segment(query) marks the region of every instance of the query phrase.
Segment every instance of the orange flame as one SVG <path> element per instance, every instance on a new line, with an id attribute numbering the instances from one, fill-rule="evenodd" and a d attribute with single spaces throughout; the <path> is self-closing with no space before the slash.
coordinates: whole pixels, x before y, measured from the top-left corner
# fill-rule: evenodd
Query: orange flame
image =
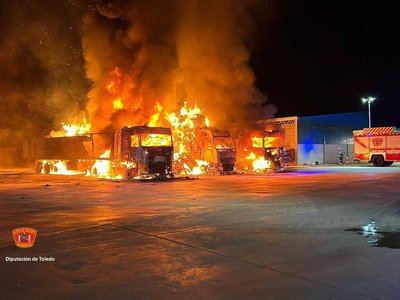
<path id="1" fill-rule="evenodd" d="M 121 97 L 116 98 L 113 102 L 113 108 L 116 110 L 120 110 L 124 108 L 124 107 Z"/>
<path id="2" fill-rule="evenodd" d="M 155 113 L 150 117 L 150 121 L 148 122 L 148 126 L 155 127 L 160 125 L 160 116 L 162 112 L 163 108 L 161 104 L 159 103 L 157 103 L 155 107 L 157 111 L 157 112 Z"/>
<path id="3" fill-rule="evenodd" d="M 98 178 L 111 179 L 122 179 L 122 175 L 113 176 L 112 171 L 112 167 L 110 157 L 111 150 L 106 150 L 106 151 L 98 157 L 100 158 L 96 160 L 92 167 L 90 171 L 88 170 L 86 174 L 88 176 L 93 176 Z"/>
<path id="4" fill-rule="evenodd" d="M 50 169 L 50 173 L 48 174 L 68 175 L 72 175 L 83 174 L 83 172 L 81 172 L 74 170 L 68 170 L 67 167 L 67 163 L 64 161 L 59 160 L 57 162 L 46 160 L 41 161 L 41 162 L 43 166 L 48 165 Z M 45 171 L 43 167 L 40 173 L 45 174 Z"/>
<path id="5" fill-rule="evenodd" d="M 262 172 L 270 168 L 271 164 L 271 162 L 267 160 L 262 156 L 258 156 L 253 152 L 250 153 L 250 154 L 246 156 L 246 159 L 250 161 L 251 161 L 253 171 L 258 172 Z"/>
<path id="6" fill-rule="evenodd" d="M 54 131 L 54 130 L 50 132 L 50 136 L 53 137 L 73 136 L 85 134 L 90 132 L 91 126 L 91 125 L 85 118 L 81 124 L 77 123 L 61 123 L 63 129 L 62 130 Z"/>
<path id="7" fill-rule="evenodd" d="M 185 101 L 182 106 L 175 112 L 169 113 L 164 110 L 161 104 L 157 103 L 155 107 L 156 111 L 150 118 L 147 126 L 159 126 L 166 123 L 171 127 L 174 144 L 174 164 L 177 170 L 183 175 L 187 174 L 194 175 L 205 173 L 206 167 L 209 163 L 205 161 L 195 160 L 193 168 L 189 167 L 194 163 L 191 163 L 190 152 L 191 146 L 194 141 L 196 128 L 199 127 L 209 126 L 210 122 L 208 118 L 199 106 L 195 105 L 194 107 L 188 107 Z"/>

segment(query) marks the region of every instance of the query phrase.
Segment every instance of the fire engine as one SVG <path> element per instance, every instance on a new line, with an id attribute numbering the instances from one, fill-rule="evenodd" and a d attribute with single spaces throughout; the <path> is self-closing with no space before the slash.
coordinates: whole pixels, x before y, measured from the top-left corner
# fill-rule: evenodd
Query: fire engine
<path id="1" fill-rule="evenodd" d="M 377 127 L 373 128 L 367 128 L 360 130 L 353 131 L 354 141 L 354 156 L 355 160 L 366 162 L 372 162 L 374 166 L 382 167 L 383 166 L 389 166 L 393 164 L 393 162 L 400 161 L 400 130 L 394 127 Z"/>

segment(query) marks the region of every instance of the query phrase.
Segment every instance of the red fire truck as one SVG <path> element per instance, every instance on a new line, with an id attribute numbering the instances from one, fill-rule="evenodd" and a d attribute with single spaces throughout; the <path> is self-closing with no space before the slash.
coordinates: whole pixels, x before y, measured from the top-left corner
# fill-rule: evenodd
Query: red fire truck
<path id="1" fill-rule="evenodd" d="M 393 127 L 376 127 L 372 128 L 366 128 L 362 130 L 353 131 L 355 149 L 354 150 L 354 156 L 355 160 L 367 162 L 372 162 L 374 166 L 390 166 L 395 162 L 400 161 L 400 130 Z"/>

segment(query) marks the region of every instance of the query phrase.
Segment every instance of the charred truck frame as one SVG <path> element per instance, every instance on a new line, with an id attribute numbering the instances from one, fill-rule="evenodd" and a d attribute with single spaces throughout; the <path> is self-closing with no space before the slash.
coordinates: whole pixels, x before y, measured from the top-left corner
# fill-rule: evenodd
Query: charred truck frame
<path id="1" fill-rule="evenodd" d="M 196 129 L 194 142 L 192 148 L 192 160 L 202 160 L 207 161 L 212 169 L 220 173 L 229 173 L 234 171 L 236 160 L 236 149 L 233 140 L 229 131 L 205 127 Z"/>
<path id="2" fill-rule="evenodd" d="M 248 169 L 250 162 L 247 158 L 252 152 L 256 156 L 260 156 L 271 163 L 272 167 L 276 172 L 289 163 L 290 159 L 289 154 L 283 147 L 284 130 L 278 129 L 271 130 L 263 129 L 248 130 L 246 129 L 239 134 L 237 143 L 239 156 L 241 159 L 239 163 L 242 168 Z"/>
<path id="3" fill-rule="evenodd" d="M 93 133 L 68 137 L 51 137 L 35 139 L 26 141 L 24 147 L 24 158 L 33 162 L 35 173 L 46 173 L 57 172 L 58 164 L 60 161 L 65 162 L 67 170 L 71 170 L 85 172 L 89 171 L 95 175 L 98 171 L 96 168 L 96 161 L 110 161 L 110 172 L 112 176 L 120 175 L 127 179 L 132 179 L 138 176 L 145 177 L 149 176 L 172 177 L 172 169 L 173 151 L 172 134 L 170 129 L 162 127 L 133 126 L 131 127 L 124 127 L 114 133 Z"/>

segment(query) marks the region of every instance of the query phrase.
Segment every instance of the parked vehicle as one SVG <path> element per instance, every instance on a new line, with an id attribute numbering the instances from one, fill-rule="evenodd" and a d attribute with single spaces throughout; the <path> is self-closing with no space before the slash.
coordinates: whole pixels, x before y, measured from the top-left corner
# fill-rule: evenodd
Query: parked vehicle
<path id="1" fill-rule="evenodd" d="M 374 166 L 378 167 L 389 166 L 396 162 L 400 161 L 400 130 L 394 127 L 376 127 L 372 128 L 365 128 L 362 130 L 353 131 L 354 141 L 354 159 L 363 162 L 372 162 Z"/>
<path id="2" fill-rule="evenodd" d="M 153 176 L 168 177 L 173 176 L 172 171 L 173 149 L 171 129 L 162 127 L 129 126 L 112 133 L 93 133 L 68 137 L 49 137 L 25 141 L 24 154 L 25 158 L 33 161 L 35 173 L 50 173 L 59 171 L 61 161 L 67 170 L 89 172 L 95 175 L 105 172 L 104 167 L 105 165 L 110 177 L 119 175 L 127 179 L 132 179 L 138 176 L 142 177 Z M 99 164 L 98 161 L 105 161 L 107 164 Z"/>
<path id="3" fill-rule="evenodd" d="M 236 160 L 236 151 L 233 140 L 229 131 L 205 127 L 196 129 L 194 141 L 192 148 L 191 157 L 193 161 L 199 160 L 206 161 L 209 167 L 221 173 L 228 173 L 234 171 Z"/>
<path id="4" fill-rule="evenodd" d="M 238 155 L 239 159 L 238 163 L 242 169 L 251 169 L 252 160 L 259 158 L 263 158 L 265 160 L 270 162 L 270 166 L 274 170 L 279 170 L 290 162 L 290 154 L 284 149 L 283 144 L 284 130 L 268 130 L 259 128 L 261 129 L 244 130 L 239 134 L 237 143 Z"/>

